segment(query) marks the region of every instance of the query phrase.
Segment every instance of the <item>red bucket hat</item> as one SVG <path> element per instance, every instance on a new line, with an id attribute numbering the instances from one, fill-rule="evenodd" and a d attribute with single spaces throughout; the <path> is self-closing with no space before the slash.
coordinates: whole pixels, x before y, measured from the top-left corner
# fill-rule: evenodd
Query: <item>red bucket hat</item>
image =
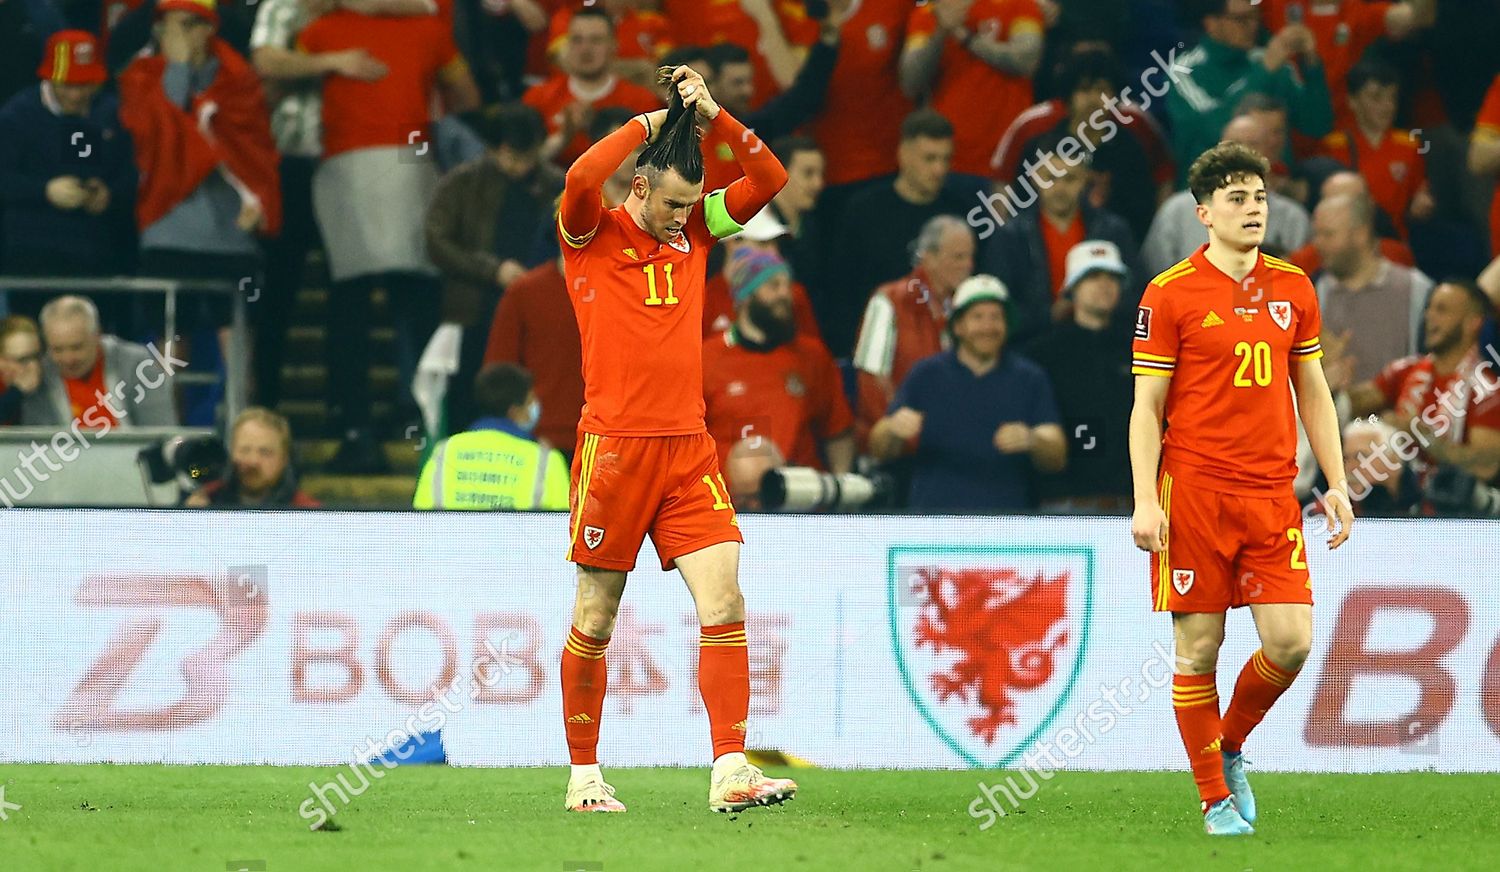
<path id="1" fill-rule="evenodd" d="M 53 34 L 47 41 L 44 56 L 37 72 L 38 78 L 58 84 L 78 85 L 103 83 L 109 77 L 102 61 L 100 47 L 94 35 L 84 30 L 63 30 Z"/>

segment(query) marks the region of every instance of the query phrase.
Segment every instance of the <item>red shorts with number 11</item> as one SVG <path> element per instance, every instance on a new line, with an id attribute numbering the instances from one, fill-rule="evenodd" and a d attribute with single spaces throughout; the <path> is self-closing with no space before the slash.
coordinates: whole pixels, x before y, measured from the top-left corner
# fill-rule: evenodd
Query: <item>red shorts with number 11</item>
<path id="1" fill-rule="evenodd" d="M 1220 613 L 1236 607 L 1270 603 L 1313 603 L 1299 503 L 1291 492 L 1262 498 L 1218 492 L 1177 480 L 1164 472 L 1159 483 L 1159 499 L 1168 521 L 1167 549 L 1149 556 L 1154 611 Z"/>
<path id="2" fill-rule="evenodd" d="M 567 559 L 586 566 L 625 571 L 633 569 L 645 536 L 650 535 L 664 571 L 674 568 L 676 558 L 721 542 L 744 542 L 719 465 L 715 442 L 706 432 L 679 436 L 626 437 L 582 433 L 573 459 L 570 526 L 571 542 Z"/>

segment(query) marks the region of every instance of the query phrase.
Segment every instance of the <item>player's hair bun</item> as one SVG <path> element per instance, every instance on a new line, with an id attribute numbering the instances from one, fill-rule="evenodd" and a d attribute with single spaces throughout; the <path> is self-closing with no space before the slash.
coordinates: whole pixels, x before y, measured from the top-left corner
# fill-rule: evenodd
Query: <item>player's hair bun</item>
<path id="1" fill-rule="evenodd" d="M 668 115 L 655 141 L 646 146 L 637 161 L 637 169 L 650 168 L 660 171 L 673 170 L 690 183 L 700 183 L 705 175 L 701 147 L 701 138 L 696 122 L 696 113 L 685 105 L 672 80 L 673 68 L 664 66 L 657 69 L 657 84 L 669 86 Z"/>

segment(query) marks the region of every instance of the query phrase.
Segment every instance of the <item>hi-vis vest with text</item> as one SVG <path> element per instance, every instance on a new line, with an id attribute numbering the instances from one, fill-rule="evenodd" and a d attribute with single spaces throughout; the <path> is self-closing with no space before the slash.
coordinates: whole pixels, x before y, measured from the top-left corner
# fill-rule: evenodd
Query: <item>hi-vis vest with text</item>
<path id="1" fill-rule="evenodd" d="M 482 510 L 564 510 L 568 509 L 569 473 L 562 455 L 543 442 L 535 442 L 496 430 L 480 430 L 456 434 L 439 442 L 421 473 L 412 505 L 417 509 Z"/>

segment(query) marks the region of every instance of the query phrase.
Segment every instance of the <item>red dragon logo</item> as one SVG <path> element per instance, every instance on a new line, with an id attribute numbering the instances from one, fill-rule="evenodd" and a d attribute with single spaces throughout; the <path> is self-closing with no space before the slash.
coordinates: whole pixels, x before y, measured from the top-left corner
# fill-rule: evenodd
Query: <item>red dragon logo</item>
<path id="1" fill-rule="evenodd" d="M 928 678 L 940 703 L 954 697 L 968 703 L 977 703 L 983 712 L 965 720 L 973 735 L 990 746 L 1001 726 L 1017 725 L 1015 693 L 1034 690 L 1046 684 L 1054 673 L 1055 660 L 1067 642 L 1068 573 L 1023 575 L 1013 568 L 949 569 L 928 567 L 914 569 L 909 579 L 909 593 L 918 599 L 913 629 L 916 648 L 930 647 L 935 653 L 958 652 L 958 662 Z"/>

